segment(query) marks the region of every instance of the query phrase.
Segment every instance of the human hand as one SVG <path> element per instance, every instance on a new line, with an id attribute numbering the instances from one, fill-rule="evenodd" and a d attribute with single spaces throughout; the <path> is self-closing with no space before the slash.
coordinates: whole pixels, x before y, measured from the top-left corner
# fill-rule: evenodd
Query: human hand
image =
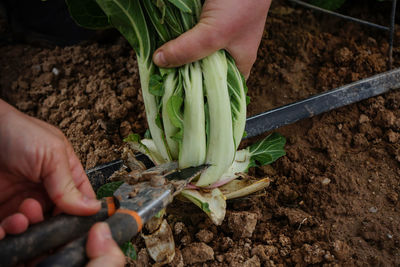
<path id="1" fill-rule="evenodd" d="M 175 67 L 195 61 L 205 57 L 220 49 L 225 49 L 233 56 L 240 71 L 247 78 L 254 63 L 257 56 L 257 52 L 262 36 L 268 11 L 272 0 L 206 0 L 201 15 L 199 23 L 193 28 L 180 36 L 176 39 L 169 42 L 157 49 L 153 56 L 154 63 L 161 67 Z"/>
<path id="2" fill-rule="evenodd" d="M 112 238 L 111 233 L 109 227 L 107 223 L 96 223 L 91 229 L 88 234 L 88 240 L 86 246 L 86 250 L 88 257 L 90 261 L 86 267 L 98 267 L 109 266 L 111 267 L 124 266 L 125 262 L 125 258 L 123 253 L 119 248 L 117 244 Z"/>
<path id="3" fill-rule="evenodd" d="M 100 202 L 95 199 L 95 195 L 83 168 L 71 145 L 60 130 L 42 121 L 23 114 L 0 99 L 0 223 L 0 241 L 7 233 L 16 234 L 24 232 L 29 225 L 43 220 L 43 212 L 49 210 L 54 205 L 59 210 L 66 213 L 76 215 L 90 215 L 96 213 L 100 208 Z"/>

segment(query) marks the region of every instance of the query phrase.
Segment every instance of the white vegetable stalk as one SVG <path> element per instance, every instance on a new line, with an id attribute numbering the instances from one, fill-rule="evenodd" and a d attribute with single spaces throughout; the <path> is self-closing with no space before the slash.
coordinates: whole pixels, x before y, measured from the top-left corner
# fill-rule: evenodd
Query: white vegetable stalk
<path id="1" fill-rule="evenodd" d="M 210 131 L 208 148 L 206 162 L 211 165 L 200 177 L 196 185 L 199 186 L 208 186 L 217 180 L 226 170 L 231 165 L 235 155 L 235 146 L 233 136 L 232 119 L 230 101 L 227 82 L 227 73 L 228 69 L 226 57 L 224 51 L 218 51 L 202 60 L 202 67 L 204 78 L 204 82 L 209 110 L 210 118 Z"/>
<path id="2" fill-rule="evenodd" d="M 149 92 L 149 84 L 150 76 L 149 74 L 153 72 L 145 67 L 147 65 L 140 60 L 142 59 L 138 57 L 138 62 L 140 77 L 142 88 L 142 93 L 143 99 L 145 106 L 147 120 L 150 131 L 154 142 L 157 148 L 159 153 L 162 157 L 165 162 L 167 162 L 171 160 L 168 150 L 165 144 L 164 138 L 164 134 L 163 132 L 156 123 L 156 119 L 158 114 L 158 111 L 155 96 Z M 153 68 L 153 66 L 150 67 Z"/>
<path id="3" fill-rule="evenodd" d="M 185 95 L 184 106 L 183 137 L 182 144 L 179 155 L 179 167 L 182 168 L 204 164 L 206 156 L 206 140 L 205 123 L 204 100 L 203 92 L 202 71 L 199 63 L 197 62 L 184 66 L 182 72 Z"/>
<path id="4" fill-rule="evenodd" d="M 163 124 L 167 143 L 170 150 L 171 155 L 174 160 L 178 160 L 179 150 L 179 145 L 177 141 L 171 138 L 176 135 L 179 130 L 178 128 L 174 126 L 168 116 L 167 107 L 167 103 L 170 97 L 172 96 L 175 89 L 178 85 L 178 80 L 177 71 L 174 70 L 165 77 L 164 84 L 164 94 L 162 98 L 162 112 Z"/>
<path id="5" fill-rule="evenodd" d="M 243 77 L 236 66 L 234 60 L 229 56 L 227 59 L 228 69 L 228 73 L 227 77 L 229 93 L 231 97 L 232 123 L 233 121 L 233 131 L 235 146 L 236 150 L 238 148 L 244 133 L 246 120 L 246 111 L 247 107 L 246 98 L 247 88 Z"/>

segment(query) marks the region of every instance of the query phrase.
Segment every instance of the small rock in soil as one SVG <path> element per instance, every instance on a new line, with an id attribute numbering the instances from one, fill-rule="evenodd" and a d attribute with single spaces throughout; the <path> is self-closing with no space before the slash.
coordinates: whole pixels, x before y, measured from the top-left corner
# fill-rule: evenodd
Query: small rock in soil
<path id="1" fill-rule="evenodd" d="M 339 259 L 342 260 L 347 259 L 349 256 L 350 249 L 348 245 L 344 242 L 340 240 L 336 240 L 332 245 L 333 251 L 334 256 Z"/>
<path id="2" fill-rule="evenodd" d="M 184 265 L 183 257 L 181 251 L 177 248 L 175 248 L 175 255 L 173 260 L 169 265 L 169 266 L 174 267 L 183 267 Z"/>
<path id="3" fill-rule="evenodd" d="M 216 258 L 217 261 L 221 263 L 224 261 L 224 255 L 217 255 Z"/>
<path id="4" fill-rule="evenodd" d="M 199 239 L 199 241 L 206 243 L 208 243 L 213 240 L 214 235 L 211 231 L 204 229 L 200 230 L 196 235 L 197 239 Z"/>
<path id="5" fill-rule="evenodd" d="M 321 182 L 322 185 L 327 185 L 332 181 L 330 179 L 325 177 Z"/>
<path id="6" fill-rule="evenodd" d="M 257 267 L 261 266 L 260 260 L 255 254 L 254 256 L 244 262 L 241 266 L 246 267 Z"/>
<path id="7" fill-rule="evenodd" d="M 214 253 L 213 249 L 204 243 L 202 242 L 198 242 L 200 243 L 192 243 L 186 247 L 182 249 L 182 254 L 185 265 L 186 264 L 203 263 L 207 261 L 215 259 L 214 258 Z"/>
<path id="8" fill-rule="evenodd" d="M 353 53 L 346 47 L 344 47 L 340 49 L 336 51 L 336 52 L 334 55 L 334 59 L 337 64 L 339 64 L 344 65 L 348 63 L 352 60 L 353 56 Z"/>
<path id="9" fill-rule="evenodd" d="M 219 242 L 221 251 L 226 251 L 231 247 L 234 245 L 234 241 L 229 237 L 222 237 Z"/>
<path id="10" fill-rule="evenodd" d="M 250 212 L 245 211 L 241 212 L 232 212 L 228 213 L 228 225 L 229 229 L 233 234 L 234 238 L 242 238 L 251 237 L 255 229 L 257 222 L 257 215 L 258 214 Z"/>
<path id="11" fill-rule="evenodd" d="M 375 207 L 371 207 L 369 210 L 370 213 L 377 213 L 378 209 Z"/>
<path id="12" fill-rule="evenodd" d="M 383 110 L 379 111 L 377 116 L 374 120 L 374 122 L 377 126 L 381 126 L 389 128 L 393 126 L 395 124 L 396 118 L 396 117 L 392 111 L 388 110 Z"/>
<path id="13" fill-rule="evenodd" d="M 367 122 L 369 122 L 370 121 L 368 116 L 364 114 L 361 114 L 359 118 L 359 123 L 361 124 Z"/>
<path id="14" fill-rule="evenodd" d="M 258 256 L 259 260 L 260 258 L 262 262 L 267 262 L 265 261 L 269 260 L 269 255 L 266 254 L 266 249 L 264 245 L 258 245 L 252 249 L 251 254 L 253 256 Z"/>
<path id="15" fill-rule="evenodd" d="M 304 244 L 302 249 L 303 249 L 305 255 L 304 256 L 304 261 L 308 264 L 316 264 L 321 263 L 324 259 L 324 255 L 326 254 L 325 250 L 321 249 L 319 245 L 317 244 L 312 245 Z"/>
<path id="16" fill-rule="evenodd" d="M 286 208 L 280 208 L 282 209 L 278 209 L 278 214 L 282 216 L 286 216 L 288 218 L 290 225 L 299 227 L 304 226 L 311 226 L 315 224 L 314 220 L 313 220 L 311 215 L 305 212 L 300 209 Z M 281 236 L 280 239 L 281 241 Z M 289 241 L 290 243 L 290 238 Z"/>
<path id="17" fill-rule="evenodd" d="M 182 233 L 188 232 L 187 231 L 185 224 L 182 222 L 177 222 L 176 224 L 175 222 L 174 228 L 174 232 L 176 235 L 180 235 Z"/>
<path id="18" fill-rule="evenodd" d="M 391 130 L 389 130 L 386 134 L 389 142 L 392 143 L 396 143 L 398 142 L 400 138 L 400 134 L 395 132 Z"/>
<path id="19" fill-rule="evenodd" d="M 291 242 L 290 238 L 282 234 L 279 237 L 279 243 L 280 243 L 282 247 L 290 247 L 291 243 Z"/>
<path id="20" fill-rule="evenodd" d="M 182 245 L 189 245 L 187 244 L 191 243 L 192 239 L 191 239 L 190 235 L 186 235 L 182 237 L 180 241 Z"/>
<path id="21" fill-rule="evenodd" d="M 130 123 L 127 121 L 123 121 L 120 125 L 119 131 L 120 129 L 120 135 L 123 137 L 127 137 L 132 131 L 132 129 Z"/>

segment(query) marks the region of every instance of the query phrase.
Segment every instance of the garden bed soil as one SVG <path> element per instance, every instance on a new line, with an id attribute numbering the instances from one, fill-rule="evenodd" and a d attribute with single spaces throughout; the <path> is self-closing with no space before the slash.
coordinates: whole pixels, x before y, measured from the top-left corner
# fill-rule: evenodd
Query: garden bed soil
<path id="1" fill-rule="evenodd" d="M 197 207 L 174 202 L 169 209 L 167 218 L 173 230 L 177 251 L 173 266 L 304 266 L 400 266 L 400 183 L 400 91 L 395 91 L 284 127 L 277 130 L 287 138 L 287 155 L 270 166 L 250 170 L 255 177 L 270 177 L 273 181 L 270 187 L 255 195 L 229 202 L 227 216 L 221 226 L 215 226 Z M 86 169 L 119 158 L 123 144 L 122 139 L 132 132 L 144 134 L 146 124 L 134 52 L 121 37 L 109 43 L 92 43 L 66 47 L 42 48 L 25 44 L 0 44 L 0 92 L 2 97 L 22 111 L 59 127 L 69 139 Z M 386 64 L 388 43 L 387 34 L 341 20 L 313 13 L 306 9 L 291 6 L 282 1 L 275 1 L 272 5 L 257 61 L 248 82 L 250 98 L 249 115 L 253 115 L 387 70 Z M 375 9 L 358 0 L 349 11 L 384 24 L 389 11 L 386 7 Z M 139 236 L 134 240 L 140 258 L 134 265 L 151 265 L 142 240 Z M 395 35 L 394 64 L 400 66 L 400 31 Z"/>

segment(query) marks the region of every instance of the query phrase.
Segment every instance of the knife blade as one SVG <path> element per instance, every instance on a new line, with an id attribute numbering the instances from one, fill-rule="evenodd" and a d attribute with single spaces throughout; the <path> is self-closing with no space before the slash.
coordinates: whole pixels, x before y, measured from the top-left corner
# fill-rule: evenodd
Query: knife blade
<path id="1" fill-rule="evenodd" d="M 400 68 L 393 70 L 351 83 L 323 93 L 312 96 L 306 99 L 261 113 L 251 117 L 247 118 L 246 123 L 245 130 L 247 134 L 246 138 L 250 138 L 286 125 L 291 124 L 303 119 L 312 117 L 328 111 L 361 101 L 365 99 L 385 93 L 393 89 L 398 89 L 400 86 Z"/>

